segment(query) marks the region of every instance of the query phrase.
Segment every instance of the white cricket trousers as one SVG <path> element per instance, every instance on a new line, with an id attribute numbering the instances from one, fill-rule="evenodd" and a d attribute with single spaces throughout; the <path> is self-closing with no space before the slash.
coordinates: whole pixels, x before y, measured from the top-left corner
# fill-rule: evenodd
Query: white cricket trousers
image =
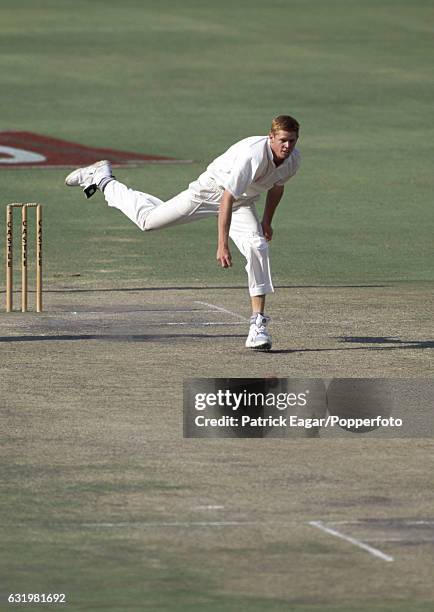
<path id="1" fill-rule="evenodd" d="M 109 181 L 104 190 L 104 195 L 108 205 L 119 209 L 143 231 L 157 230 L 179 224 L 187 223 L 217 215 L 223 191 L 209 176 L 201 175 L 199 179 L 190 184 L 188 189 L 165 202 L 149 194 L 133 190 L 116 180 Z M 247 261 L 245 268 L 248 276 L 249 292 L 252 297 L 274 292 L 271 279 L 268 244 L 264 237 L 253 200 L 234 203 L 229 236 Z"/>

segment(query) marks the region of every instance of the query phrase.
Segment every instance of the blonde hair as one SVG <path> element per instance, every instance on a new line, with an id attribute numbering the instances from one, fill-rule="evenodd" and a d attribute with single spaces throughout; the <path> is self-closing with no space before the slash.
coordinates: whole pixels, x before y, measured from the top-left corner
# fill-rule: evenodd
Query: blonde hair
<path id="1" fill-rule="evenodd" d="M 291 131 L 295 132 L 298 137 L 300 126 L 297 120 L 291 116 L 285 115 L 280 115 L 272 119 L 271 129 L 271 133 L 275 134 L 276 133 L 281 130 L 287 132 Z"/>

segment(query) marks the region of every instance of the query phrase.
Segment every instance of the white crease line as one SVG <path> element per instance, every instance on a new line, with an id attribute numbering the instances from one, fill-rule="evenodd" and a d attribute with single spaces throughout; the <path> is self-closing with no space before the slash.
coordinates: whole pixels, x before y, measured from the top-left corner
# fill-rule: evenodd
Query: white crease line
<path id="1" fill-rule="evenodd" d="M 221 505 L 207 505 L 203 506 L 197 506 L 192 509 L 199 510 L 221 510 L 225 508 L 225 506 Z"/>
<path id="2" fill-rule="evenodd" d="M 159 324 L 162 326 L 166 325 L 169 326 L 188 326 L 192 327 L 199 326 L 215 326 L 222 325 L 226 326 L 239 325 L 245 325 L 245 321 L 237 321 L 235 322 L 168 322 Z M 158 326 L 158 324 L 155 325 Z"/>
<path id="3" fill-rule="evenodd" d="M 327 533 L 344 540 L 349 542 L 358 547 L 368 552 L 372 555 L 385 561 L 390 562 L 394 561 L 394 558 L 371 546 L 360 541 L 355 538 L 346 535 L 336 530 L 326 526 L 320 521 L 309 521 L 308 525 L 309 524 Z"/>
<path id="4" fill-rule="evenodd" d="M 166 527 L 214 527 L 235 526 L 256 525 L 256 522 L 226 521 L 194 521 L 192 522 L 148 522 L 150 523 L 143 522 L 135 523 L 123 522 L 117 523 L 85 523 L 76 526 L 94 528 L 143 528 Z"/>
<path id="5" fill-rule="evenodd" d="M 237 313 L 235 313 L 222 307 L 220 307 L 216 305 L 201 301 L 194 301 L 195 304 L 198 304 L 206 306 L 213 309 L 213 310 L 226 313 L 236 317 L 244 322 L 246 322 L 250 320 L 244 317 L 243 317 Z"/>
<path id="6" fill-rule="evenodd" d="M 177 310 L 169 309 L 160 309 L 158 310 L 150 310 L 112 311 L 60 311 L 60 315 L 88 315 L 111 316 L 130 315 L 134 314 L 137 315 L 141 315 L 161 313 L 172 313 L 176 314 L 180 313 L 207 312 L 215 312 L 215 309 L 203 310 L 205 309 L 181 309 Z M 53 314 L 59 314 L 58 312 Z"/>
<path id="7" fill-rule="evenodd" d="M 367 523 L 363 519 L 361 520 L 355 519 L 357 520 L 349 520 L 329 521 L 326 522 L 330 525 L 366 525 Z"/>

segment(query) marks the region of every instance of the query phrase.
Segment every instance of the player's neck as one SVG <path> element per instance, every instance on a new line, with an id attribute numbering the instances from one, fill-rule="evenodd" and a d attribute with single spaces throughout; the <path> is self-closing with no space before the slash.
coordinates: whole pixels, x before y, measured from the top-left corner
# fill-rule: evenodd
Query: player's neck
<path id="1" fill-rule="evenodd" d="M 284 159 L 280 159 L 276 158 L 275 154 L 273 152 L 273 160 L 276 167 L 280 166 L 284 161 Z"/>

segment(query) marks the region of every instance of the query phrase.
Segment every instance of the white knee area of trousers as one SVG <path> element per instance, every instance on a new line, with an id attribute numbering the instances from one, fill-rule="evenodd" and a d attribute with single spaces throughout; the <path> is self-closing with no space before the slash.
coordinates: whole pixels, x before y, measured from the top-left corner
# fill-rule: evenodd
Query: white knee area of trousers
<path id="1" fill-rule="evenodd" d="M 271 279 L 271 274 L 269 256 L 269 247 L 267 242 L 264 237 L 258 234 L 254 234 L 243 240 L 243 247 L 242 251 L 246 258 L 247 262 L 245 268 L 248 276 L 249 292 L 251 296 L 263 295 L 274 292 L 273 285 Z"/>
<path id="2" fill-rule="evenodd" d="M 172 198 L 166 202 L 162 202 L 151 210 L 149 212 L 144 220 L 144 229 L 147 231 L 160 229 L 190 222 L 199 219 L 198 209 L 201 208 L 201 202 L 195 199 L 194 194 L 189 190 L 185 190 Z M 206 212 L 209 216 L 209 211 Z"/>
<path id="3" fill-rule="evenodd" d="M 153 195 L 133 190 L 116 180 L 111 180 L 104 189 L 104 195 L 108 205 L 119 209 L 143 231 L 155 230 L 195 221 L 218 214 L 218 202 L 209 201 L 202 201 L 197 193 L 188 188 L 165 202 Z"/>
<path id="4" fill-rule="evenodd" d="M 133 190 L 116 180 L 112 180 L 106 186 L 104 190 L 104 196 L 109 206 L 114 207 L 120 210 L 142 230 L 145 230 L 145 223 L 147 215 L 158 206 L 162 204 L 161 200 L 149 194 Z"/>

